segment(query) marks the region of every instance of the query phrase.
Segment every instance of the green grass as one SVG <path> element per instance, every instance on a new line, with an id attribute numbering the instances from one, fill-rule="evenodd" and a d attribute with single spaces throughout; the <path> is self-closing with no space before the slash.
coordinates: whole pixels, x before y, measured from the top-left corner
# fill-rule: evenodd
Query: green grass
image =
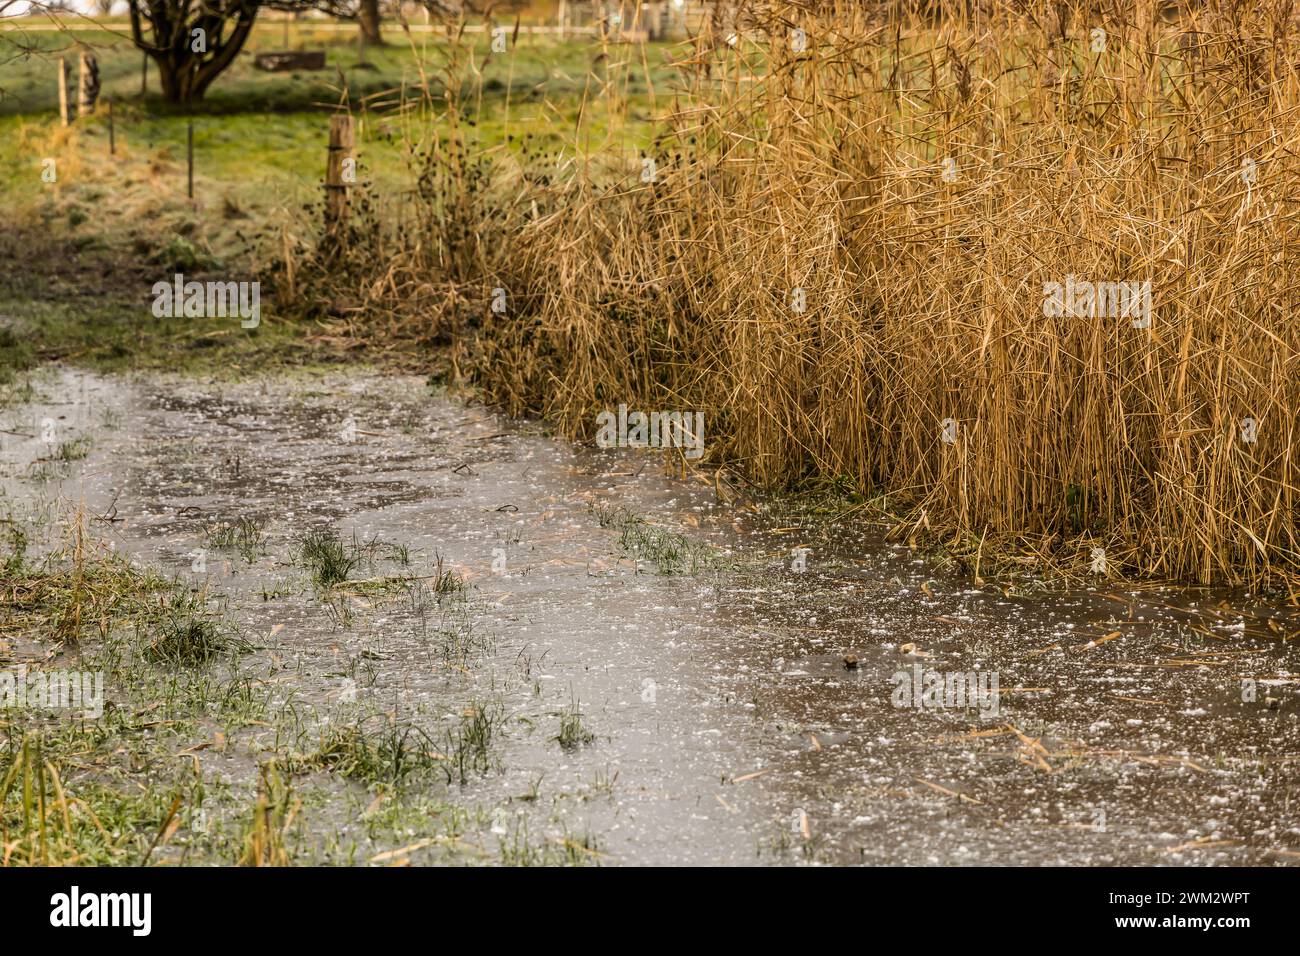
<path id="1" fill-rule="evenodd" d="M 101 65 L 101 102 L 113 101 L 119 155 L 161 155 L 170 166 L 161 177 L 183 195 L 187 128 L 193 124 L 197 201 L 208 209 L 221 209 L 226 199 L 239 209 L 292 209 L 319 198 L 327 151 L 328 112 L 348 101 L 358 117 L 358 156 L 363 174 L 383 194 L 410 188 L 402 133 L 406 121 L 393 109 L 426 79 L 434 102 L 441 105 L 449 42 L 435 34 L 416 34 L 414 48 L 396 36 L 392 45 L 366 52 L 367 67 L 359 67 L 356 45 L 347 34 L 312 35 L 308 27 L 296 29 L 290 47 L 325 47 L 328 67 L 316 73 L 265 73 L 252 67 L 254 53 L 284 46 L 278 24 L 257 27 L 246 49 L 212 87 L 207 98 L 184 113 L 158 99 L 156 74 L 152 74 L 154 95 L 140 96 L 140 54 L 126 37 L 102 30 L 77 30 L 65 35 L 46 30 L 0 34 L 0 158 L 9 174 L 0 176 L 0 191 L 15 201 L 51 187 L 40 182 L 40 160 L 51 153 L 35 151 L 28 135 L 53 128 L 57 121 L 56 69 L 49 57 L 65 54 L 74 40 L 92 45 Z M 626 139 L 629 150 L 648 146 L 655 103 L 670 93 L 675 75 L 663 61 L 668 45 L 647 46 L 648 82 L 639 47 L 612 47 L 606 56 L 595 40 L 558 41 L 521 34 L 519 43 L 509 54 L 489 56 L 486 36 L 467 36 L 467 57 L 455 71 L 467 82 L 463 116 L 483 148 L 500 148 L 529 134 L 534 146 L 551 152 L 570 141 L 581 112 L 586 136 L 596 145 L 611 134 Z M 120 161 L 109 157 L 106 109 L 73 125 L 85 135 L 80 145 L 83 163 L 101 169 Z M 618 87 L 629 103 L 627 114 L 605 115 L 602 88 L 623 61 L 632 63 L 632 79 Z M 41 55 L 21 53 L 18 45 L 37 47 Z M 443 134 L 444 120 L 431 127 Z"/>
<path id="2" fill-rule="evenodd" d="M 0 708 L 0 840 L 8 865 L 354 864 L 389 860 L 395 848 L 419 846 L 422 862 L 590 863 L 598 859 L 593 839 L 548 838 L 536 845 L 517 833 L 500 855 L 472 841 L 473 783 L 503 766 L 508 715 L 497 693 L 443 701 L 455 716 L 445 723 L 359 708 L 352 702 L 314 704 L 297 696 L 274 647 L 254 648 L 244 641 L 219 604 L 180 581 L 138 568 L 93 540 L 79 521 L 65 544 L 48 553 L 32 545 L 42 527 L 11 518 L 5 560 L 5 601 L 0 604 L 0 634 L 45 646 L 41 667 L 73 667 L 103 674 L 104 707 L 101 719 L 73 719 L 24 708 Z M 441 601 L 438 631 L 464 662 L 483 644 L 464 600 Z M 402 561 L 403 550 L 378 539 L 344 542 L 324 532 L 325 550 L 350 560 Z M 237 545 L 242 525 L 251 537 L 261 527 L 252 520 L 215 527 L 213 541 Z M 370 660 L 363 652 L 350 671 L 364 681 Z"/>
<path id="3" fill-rule="evenodd" d="M 595 734 L 588 729 L 585 724 L 579 701 L 575 698 L 569 705 L 559 712 L 559 729 L 555 739 L 560 745 L 563 750 L 571 751 L 594 742 Z"/>
<path id="4" fill-rule="evenodd" d="M 129 291 L 116 288 L 77 287 L 64 294 L 58 276 L 16 269 L 0 271 L 0 316 L 6 324 L 0 328 L 0 383 L 13 382 L 19 374 L 56 359 L 104 371 L 155 369 L 236 373 L 303 363 L 312 357 L 301 341 L 301 330 L 265 317 L 257 329 L 243 329 L 237 321 L 154 318 L 147 302 L 132 298 Z M 0 237 L 0 259 L 34 234 L 16 230 Z M 49 244 L 35 240 L 27 246 L 45 246 L 50 256 L 58 253 Z M 14 252 L 10 262 L 29 258 Z M 100 260 L 106 269 L 112 266 L 110 257 Z"/>
<path id="5" fill-rule="evenodd" d="M 596 516 L 600 527 L 616 529 L 619 533 L 619 545 L 622 551 L 636 560 L 639 572 L 642 562 L 648 562 L 654 566 L 658 573 L 663 575 L 692 574 L 718 566 L 720 555 L 708 545 L 693 542 L 682 534 L 652 525 L 642 516 L 634 513 L 624 507 L 611 508 L 594 504 L 590 509 Z"/>
<path id="6" fill-rule="evenodd" d="M 213 372 L 244 373 L 305 361 L 311 356 L 303 347 L 297 330 L 286 324 L 268 324 L 264 318 L 259 329 L 228 328 L 209 330 L 193 325 L 195 320 L 146 318 L 136 311 L 117 306 L 91 306 L 75 310 L 66 305 L 6 296 L 5 281 L 0 278 L 0 312 L 22 323 L 25 344 L 8 350 L 0 343 L 0 375 L 12 376 L 36 367 L 44 360 L 60 360 L 103 371 L 127 371 L 149 369 L 196 372 L 212 368 Z"/>
<path id="7" fill-rule="evenodd" d="M 50 737 L 40 732 L 6 735 L 0 753 L 0 832 L 5 842 L 5 858 L 7 865 L 96 865 L 141 863 L 148 853 L 152 834 L 160 832 L 174 798 L 166 787 L 125 791 L 96 780 L 70 788 L 75 770 L 66 749 L 73 740 L 67 734 Z"/>
<path id="8" fill-rule="evenodd" d="M 442 765 L 448 783 L 457 782 L 463 786 L 475 775 L 485 775 L 500 764 L 495 751 L 505 719 L 504 709 L 499 701 L 476 701 L 471 703 L 462 714 L 459 723 L 446 732 L 445 743 L 447 758 Z"/>
<path id="9" fill-rule="evenodd" d="M 139 94 L 140 54 L 127 39 L 125 24 L 61 34 L 47 29 L 0 34 L 0 201 L 13 211 L 0 240 L 0 259 L 18 266 L 0 271 L 0 384 L 43 361 L 60 360 L 111 371 L 157 368 L 233 373 L 336 358 L 307 340 L 308 326 L 277 316 L 275 285 L 264 280 L 262 325 L 253 330 L 222 320 L 158 319 L 150 313 L 149 289 L 177 272 L 246 279 L 273 273 L 288 238 L 303 239 L 318 229 L 330 112 L 345 88 L 356 120 L 360 185 L 387 217 L 412 187 L 422 157 L 407 144 L 449 136 L 441 85 L 448 74 L 462 78 L 460 121 L 474 149 L 522 166 L 615 144 L 631 156 L 650 143 L 655 105 L 667 102 L 674 79 L 663 58 L 670 45 L 602 47 L 591 38 L 564 42 L 523 34 L 511 53 L 489 57 L 487 37 L 470 34 L 453 68 L 448 40 L 436 34 L 417 34 L 414 50 L 395 28 L 388 32 L 393 45 L 369 51 L 360 67 L 353 33 L 314 33 L 308 25 L 294 26 L 290 47 L 324 46 L 329 68 L 318 73 L 272 74 L 253 69 L 253 53 L 284 46 L 281 23 L 264 21 L 244 52 L 188 115 L 159 100 L 155 73 L 147 97 Z M 117 153 L 109 155 L 107 109 L 60 129 L 52 56 L 69 53 L 73 41 L 89 43 L 100 61 L 102 102 L 113 100 Z M 418 89 L 421 62 L 430 87 L 432 115 L 404 114 L 394 108 Z M 195 196 L 186 197 L 186 134 L 194 128 Z M 56 161 L 57 183 L 41 180 L 45 159 Z M 632 64 L 629 83 L 615 82 L 620 63 Z M 609 82 L 620 92 L 613 100 L 605 94 Z"/>
<path id="10" fill-rule="evenodd" d="M 165 595 L 171 590 L 171 583 L 157 574 L 137 571 L 116 555 L 89 556 L 66 562 L 48 558 L 37 564 L 26 562 L 20 548 L 25 549 L 25 540 L 15 540 L 10 543 L 14 549 L 6 563 L 6 600 L 0 610 L 0 629 L 8 633 L 44 634 L 66 645 L 75 645 L 91 635 L 105 636 L 108 628 L 115 622 L 142 624 L 156 619 L 156 596 Z"/>
<path id="11" fill-rule="evenodd" d="M 387 715 L 373 715 L 354 726 L 332 728 L 310 755 L 294 761 L 291 765 L 295 772 L 329 770 L 347 778 L 371 785 L 379 784 L 400 785 L 409 778 L 424 778 L 432 771 L 443 769 L 446 759 L 425 731 L 411 724 L 390 719 Z"/>
<path id="12" fill-rule="evenodd" d="M 527 820 L 516 820 L 510 828 L 508 834 L 499 839 L 499 854 L 503 865 L 517 867 L 552 866 L 583 866 L 599 864 L 601 855 L 597 840 L 589 832 L 576 839 L 568 835 L 544 839 L 538 843 L 531 840 Z"/>
<path id="13" fill-rule="evenodd" d="M 308 29 L 297 30 L 291 47 L 325 49 L 327 65 L 321 72 L 267 73 L 253 68 L 254 53 L 283 46 L 279 29 L 260 26 L 234 64 L 217 79 L 205 99 L 184 112 L 160 100 L 156 72 L 150 66 L 150 94 L 140 96 L 140 52 L 124 37 L 105 31 L 0 33 L 0 118 L 31 122 L 54 117 L 58 104 L 54 56 L 67 55 L 73 41 L 92 45 L 101 69 L 101 101 L 114 100 L 119 143 L 184 147 L 186 123 L 194 120 L 196 154 L 209 160 L 200 165 L 221 179 L 232 173 L 285 173 L 300 179 L 302 158 L 324 171 L 324 114 L 344 101 L 363 114 L 361 137 L 371 143 L 385 142 L 398 121 L 388 110 L 427 79 L 432 97 L 441 102 L 448 41 L 439 34 L 415 34 L 414 47 L 398 39 L 388 47 L 368 49 L 363 67 L 351 38 L 335 34 L 312 36 Z M 501 144 L 510 133 L 533 132 L 561 143 L 565 126 L 576 122 L 584 94 L 592 97 L 621 62 L 631 63 L 631 77 L 618 88 L 629 100 L 633 120 L 647 121 L 653 104 L 671 94 L 675 75 L 663 60 L 669 44 L 647 45 L 648 82 L 639 46 L 613 46 L 605 56 L 599 43 L 589 38 L 565 42 L 522 34 L 513 51 L 488 57 L 489 40 L 481 34 L 463 38 L 474 65 L 466 62 L 460 73 L 471 82 L 467 120 L 483 127 L 485 145 Z M 600 110 L 588 106 L 588 120 L 601 121 Z M 39 49 L 40 54 L 20 53 L 18 43 Z M 92 121 L 97 130 L 106 125 L 102 116 Z"/>
<path id="14" fill-rule="evenodd" d="M 416 32 L 409 43 L 396 27 L 387 31 L 388 46 L 368 48 L 362 61 L 353 33 L 317 30 L 307 23 L 291 26 L 289 49 L 325 49 L 326 69 L 272 74 L 253 67 L 255 53 L 284 49 L 282 25 L 263 18 L 234 64 L 218 78 L 197 110 L 207 113 L 295 111 L 336 104 L 345 90 L 354 104 L 381 99 L 389 91 L 420 82 L 420 59 L 436 85 L 438 51 L 448 43 L 442 33 Z M 126 25 L 106 22 L 102 29 L 79 27 L 60 34 L 46 27 L 0 34 L 0 62 L 5 68 L 0 80 L 0 113 L 31 113 L 57 109 L 56 68 L 48 57 L 67 56 L 76 73 L 75 43 L 88 44 L 99 61 L 102 99 L 128 100 L 139 99 L 142 55 L 131 43 Z M 483 33 L 465 34 L 484 77 L 482 96 L 519 103 L 579 91 L 588 71 L 604 71 L 604 61 L 592 61 L 601 48 L 593 38 L 572 38 L 563 44 L 553 37 L 521 33 L 511 52 L 489 56 L 490 39 Z M 611 46 L 612 59 L 630 58 L 634 65 L 629 87 L 631 94 L 667 93 L 670 75 L 660 54 L 669 44 L 650 44 L 645 50 L 650 72 L 648 84 L 637 46 Z M 150 63 L 147 102 L 158 111 L 168 108 L 160 98 L 157 71 Z M 28 55 L 23 48 L 37 47 L 41 55 Z"/>
<path id="15" fill-rule="evenodd" d="M 266 535 L 263 530 L 265 522 L 261 519 L 242 516 L 231 522 L 210 522 L 204 525 L 203 534 L 208 546 L 217 550 L 236 551 L 247 563 L 252 564 L 265 553 Z"/>
<path id="16" fill-rule="evenodd" d="M 70 462 L 82 460 L 86 458 L 92 443 L 90 438 L 86 436 L 78 436 L 77 438 L 62 442 L 55 449 L 52 457 L 61 462 Z"/>
<path id="17" fill-rule="evenodd" d="M 340 786 L 361 783 L 382 789 L 394 802 L 393 819 L 409 820 L 395 794 L 401 783 L 443 776 L 445 760 L 427 732 L 379 714 L 349 727 L 337 720 L 306 759 L 287 746 L 319 722 L 262 676 L 264 668 L 227 620 L 177 582 L 134 568 L 118 555 L 86 543 L 84 532 L 37 564 L 25 559 L 27 530 L 11 535 L 5 569 L 6 601 L 0 605 L 0 633 L 46 644 L 51 665 L 103 673 L 105 705 L 100 720 L 72 720 L 24 708 L 0 708 L 0 841 L 5 865 L 130 865 L 184 862 L 259 865 L 298 862 L 354 862 L 359 848 L 370 853 L 411 842 L 406 835 L 373 824 L 364 838 L 323 824 L 304 823 L 304 814 L 347 798 Z M 474 702 L 479 719 L 465 718 L 461 762 L 467 772 L 492 765 L 502 712 L 500 704 Z M 235 758 L 218 777 L 191 755 L 215 742 L 235 756 L 255 755 L 257 767 Z M 465 852 L 453 839 L 440 851 L 445 859 Z M 425 830 L 441 837 L 444 821 L 428 819 Z M 297 788 L 293 774 L 308 771 L 314 776 Z M 76 664 L 63 649 L 77 644 Z"/>
<path id="18" fill-rule="evenodd" d="M 204 666 L 212 663 L 230 650 L 249 650 L 247 643 L 231 637 L 217 616 L 210 612 L 201 598 L 178 589 L 173 592 L 169 601 L 148 628 L 148 640 L 142 648 L 142 657 L 151 663 L 168 666 Z"/>
<path id="19" fill-rule="evenodd" d="M 171 671 L 171 665 L 211 661 L 234 644 L 224 628 L 216 628 L 195 597 L 156 573 L 138 570 L 117 555 L 88 545 L 78 530 L 72 544 L 33 563 L 24 558 L 24 542 L 14 541 L 5 568 L 6 600 L 0 610 L 0 631 L 49 645 L 49 659 L 40 666 L 69 667 L 104 674 L 105 707 L 100 720 L 70 720 L 23 709 L 0 710 L 0 834 L 9 864 L 98 865 L 143 863 L 180 804 L 190 799 L 193 780 L 188 771 L 165 756 L 178 748 L 173 735 L 193 731 L 199 719 L 228 713 L 221 707 L 208 708 L 209 693 L 219 693 L 211 675 Z M 76 658 L 65 658 L 65 647 L 77 646 Z"/>
<path id="20" fill-rule="evenodd" d="M 429 587 L 432 592 L 439 597 L 463 594 L 466 590 L 467 586 L 463 578 L 454 570 L 444 566 L 443 556 L 437 555 L 433 571 L 429 578 Z"/>
<path id="21" fill-rule="evenodd" d="M 300 556 L 302 563 L 310 570 L 314 584 L 321 589 L 329 589 L 346 581 L 351 573 L 362 563 L 362 551 L 354 538 L 350 544 L 343 542 L 337 531 L 329 530 L 308 532 L 300 541 Z"/>

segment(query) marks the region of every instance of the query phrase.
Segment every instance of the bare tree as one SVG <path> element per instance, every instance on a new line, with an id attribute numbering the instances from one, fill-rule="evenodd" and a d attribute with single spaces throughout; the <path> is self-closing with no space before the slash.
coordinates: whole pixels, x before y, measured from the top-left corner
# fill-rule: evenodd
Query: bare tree
<path id="1" fill-rule="evenodd" d="M 163 96 L 170 102 L 184 105 L 202 99 L 211 84 L 234 60 L 244 45 L 252 29 L 257 13 L 263 5 L 288 10 L 311 9 L 319 4 L 308 2 L 296 3 L 289 0 L 160 0 L 128 0 L 133 42 L 157 64 Z"/>

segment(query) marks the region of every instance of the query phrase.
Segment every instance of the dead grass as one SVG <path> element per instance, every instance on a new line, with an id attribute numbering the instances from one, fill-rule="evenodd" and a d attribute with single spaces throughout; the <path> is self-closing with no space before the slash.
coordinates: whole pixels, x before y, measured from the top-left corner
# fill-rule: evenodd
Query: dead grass
<path id="1" fill-rule="evenodd" d="M 1058 3 L 1047 18 L 1002 3 L 929 5 L 931 17 L 843 2 L 760 4 L 747 16 L 742 42 L 728 46 L 724 22 L 681 53 L 681 87 L 654 145 L 655 182 L 641 182 L 639 157 L 611 140 L 589 152 L 537 158 L 523 147 L 482 155 L 445 109 L 452 145 L 435 145 L 398 227 L 365 243 L 371 269 L 350 287 L 361 301 L 417 316 L 426 335 L 454 342 L 454 370 L 472 371 L 491 397 L 513 412 L 545 415 L 573 437 L 591 437 L 597 411 L 620 403 L 706 412 L 708 460 L 732 462 L 763 485 L 839 475 L 904 507 L 910 523 L 992 546 L 1022 536 L 1059 561 L 1082 563 L 1095 547 L 1124 575 L 1260 585 L 1300 573 L 1300 332 L 1294 319 L 1297 221 L 1290 207 L 1300 176 L 1292 145 L 1300 134 L 1300 51 L 1290 4 L 1208 4 L 1178 18 L 1148 1 L 1104 7 Z M 1137 329 L 1129 316 L 1045 315 L 1045 284 L 1072 277 L 1096 282 L 1151 281 L 1151 327 Z M 618 80 L 610 71 L 591 97 L 617 98 Z M 491 312 L 492 289 L 507 290 L 507 312 Z M 809 37 L 802 54 L 788 40 L 795 25 Z M 1240 439 L 1245 418 L 1257 423 L 1257 442 Z M 1094 27 L 1106 30 L 1105 51 L 1092 50 Z M 794 289 L 804 289 L 807 310 L 793 308 Z"/>

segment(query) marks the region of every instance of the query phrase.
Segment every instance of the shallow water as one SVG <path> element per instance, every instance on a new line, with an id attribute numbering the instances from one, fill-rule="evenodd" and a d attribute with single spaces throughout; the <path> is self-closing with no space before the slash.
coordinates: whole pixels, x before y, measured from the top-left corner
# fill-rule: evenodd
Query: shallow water
<path id="1" fill-rule="evenodd" d="M 59 514 L 81 505 L 117 551 L 208 587 L 266 656 L 282 663 L 281 686 L 324 714 L 355 689 L 358 706 L 408 716 L 433 728 L 455 721 L 467 700 L 500 701 L 507 716 L 498 769 L 446 795 L 481 810 L 473 839 L 488 847 L 526 822 L 532 833 L 594 835 L 601 863 L 1284 864 L 1300 862 L 1298 612 L 1286 604 L 1206 591 L 1085 591 L 1016 597 L 940 573 L 912 552 L 859 528 L 811 525 L 759 507 L 721 506 L 708 479 L 668 477 L 652 455 L 576 448 L 483 409 L 432 394 L 419 379 L 356 373 L 221 385 L 163 377 L 130 381 L 62 370 L 33 403 L 4 412 L 0 489 L 12 515 Z M 324 528 L 409 548 L 409 566 L 385 546 L 353 578 L 427 576 L 439 557 L 473 584 L 467 601 L 349 588 L 323 602 L 292 557 L 301 534 Z M 712 548 L 736 568 L 668 576 L 627 554 L 593 507 L 624 508 Z M 998 675 L 998 694 L 973 706 L 895 706 L 893 675 L 915 671 Z M 205 546 L 204 524 L 243 517 L 266 521 L 266 549 L 252 561 Z M 594 741 L 568 751 L 555 742 L 560 712 L 578 702 Z M 78 434 L 92 438 L 87 458 L 56 468 L 39 460 Z M 351 809 L 326 805 L 319 818 L 346 830 Z M 791 569 L 793 548 L 810 547 L 804 572 Z"/>

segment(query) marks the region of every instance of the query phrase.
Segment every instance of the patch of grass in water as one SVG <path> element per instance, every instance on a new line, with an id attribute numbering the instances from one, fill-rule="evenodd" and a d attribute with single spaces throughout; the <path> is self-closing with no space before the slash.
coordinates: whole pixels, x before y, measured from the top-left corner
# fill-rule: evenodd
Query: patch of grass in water
<path id="1" fill-rule="evenodd" d="M 10 521 L 8 528 L 9 548 L 3 566 L 3 573 L 5 578 L 17 577 L 26 562 L 26 556 L 29 540 L 26 530 L 18 522 Z"/>
<path id="2" fill-rule="evenodd" d="M 285 839 L 302 806 L 302 801 L 295 796 L 292 786 L 282 776 L 276 762 L 273 758 L 259 767 L 259 781 L 257 797 L 243 839 L 243 851 L 238 862 L 239 866 L 287 866 L 290 862 L 291 856 Z"/>
<path id="3" fill-rule="evenodd" d="M 82 765 L 87 744 L 83 733 L 64 734 L 62 739 L 50 740 L 40 733 L 18 733 L 0 721 L 7 747 L 0 754 L 0 765 L 8 767 L 0 779 L 0 827 L 4 840 L 3 864 L 7 866 L 96 865 L 139 864 L 147 852 L 149 838 L 163 827 L 173 796 L 163 787 L 141 788 L 123 792 L 95 780 L 81 780 L 76 768 Z M 76 756 L 63 752 L 70 746 L 76 746 Z"/>
<path id="4" fill-rule="evenodd" d="M 447 761 L 443 766 L 448 783 L 455 782 L 465 785 L 472 775 L 485 775 L 500 763 L 493 750 L 505 721 L 504 706 L 498 701 L 481 702 L 475 700 L 462 714 L 458 725 L 449 729 L 446 736 Z"/>
<path id="5" fill-rule="evenodd" d="M 361 564 L 361 554 L 355 538 L 350 547 L 344 543 L 335 530 L 310 531 L 300 542 L 300 554 L 302 562 L 311 570 L 314 583 L 321 589 L 331 588 L 347 580 L 349 575 Z"/>
<path id="6" fill-rule="evenodd" d="M 631 555 L 637 560 L 639 570 L 641 561 L 653 563 L 660 575 L 691 574 L 718 566 L 718 555 L 712 547 L 693 542 L 681 534 L 651 525 L 644 518 L 623 507 L 611 508 L 601 505 L 593 505 L 591 509 L 602 528 L 612 528 L 620 532 L 619 544 L 624 553 Z"/>
<path id="7" fill-rule="evenodd" d="M 442 608 L 447 598 L 463 598 L 469 588 L 463 577 L 455 570 L 444 566 L 443 558 L 439 555 L 430 573 L 425 575 L 390 575 L 372 579 L 348 582 L 348 591 L 373 596 L 402 594 L 409 600 L 411 612 L 421 618 L 423 634 L 428 635 L 428 615 L 434 607 Z M 451 641 L 444 640 L 444 650 L 449 652 L 461 646 L 454 638 L 460 636 L 461 628 L 439 629 L 444 637 L 453 637 Z M 482 644 L 481 640 L 464 644 Z"/>
<path id="8" fill-rule="evenodd" d="M 4 566 L 8 588 L 5 601 L 0 606 L 0 630 L 56 637 L 62 644 L 75 645 L 92 630 L 104 638 L 114 623 L 128 618 L 145 619 L 152 615 L 151 597 L 157 593 L 169 591 L 171 584 L 158 575 L 134 569 L 117 555 L 92 553 L 88 549 L 54 553 L 36 566 L 25 561 L 26 535 L 20 532 L 12 543 L 13 549 Z"/>
<path id="9" fill-rule="evenodd" d="M 435 769 L 444 769 L 447 758 L 435 748 L 431 737 L 421 728 L 389 719 L 386 715 L 375 715 L 353 727 L 335 727 L 330 730 L 313 753 L 293 763 L 295 771 L 327 770 L 347 778 L 371 785 L 378 784 L 399 785 L 411 777 L 420 777 Z M 366 726 L 375 720 L 382 720 L 382 727 Z"/>
<path id="10" fill-rule="evenodd" d="M 242 516 L 233 522 L 207 523 L 202 530 L 208 546 L 217 550 L 235 551 L 251 565 L 265 552 L 266 535 L 263 531 L 264 520 L 246 516 Z"/>
<path id="11" fill-rule="evenodd" d="M 429 589 L 438 596 L 446 596 L 464 593 L 467 588 L 466 581 L 456 572 L 450 568 L 445 568 L 442 556 L 438 554 L 433 571 L 429 578 Z"/>
<path id="12" fill-rule="evenodd" d="M 312 571 L 314 583 L 321 589 L 328 589 L 348 581 L 353 572 L 363 565 L 373 572 L 382 555 L 404 567 L 409 566 L 411 557 L 409 546 L 386 542 L 377 536 L 361 541 L 354 533 L 350 541 L 346 541 L 334 530 L 311 531 L 299 541 L 300 560 Z M 430 590 L 439 595 L 454 593 L 464 589 L 464 582 L 454 571 L 444 568 L 443 559 L 439 555 L 432 575 L 427 577 Z M 405 582 L 418 579 L 391 576 L 375 580 L 354 582 L 358 589 L 377 591 L 403 588 Z"/>
<path id="13" fill-rule="evenodd" d="M 90 437 L 80 436 L 74 439 L 60 443 L 55 450 L 52 457 L 56 460 L 63 462 L 70 462 L 86 459 L 91 443 Z"/>
<path id="14" fill-rule="evenodd" d="M 596 839 L 588 832 L 576 840 L 567 834 L 537 843 L 530 841 L 527 820 L 520 818 L 511 828 L 509 834 L 499 840 L 500 861 L 503 865 L 517 867 L 548 866 L 584 866 L 599 863 L 601 854 Z"/>
<path id="15" fill-rule="evenodd" d="M 168 666 L 198 667 L 210 664 L 229 650 L 248 650 L 249 646 L 245 642 L 233 639 L 218 618 L 209 613 L 202 600 L 178 589 L 171 596 L 170 600 L 148 626 L 149 640 L 141 649 L 141 656 L 150 663 Z"/>
<path id="16" fill-rule="evenodd" d="M 65 479 L 69 473 L 69 466 L 72 462 L 84 460 L 88 455 L 92 440 L 86 436 L 80 436 L 60 443 L 47 456 L 36 459 L 29 465 L 28 474 L 29 478 L 38 483 Z"/>
<path id="17" fill-rule="evenodd" d="M 177 581 L 134 567 L 118 554 L 87 541 L 84 515 L 77 515 L 68 544 L 33 564 L 26 560 L 27 532 L 15 523 L 10 529 L 10 552 L 3 565 L 7 586 L 6 601 L 0 604 L 0 630 L 46 638 L 52 636 L 65 645 L 76 645 L 92 634 L 107 642 L 117 625 L 133 624 L 139 656 L 148 663 L 170 666 L 203 666 L 229 650 L 243 652 L 252 648 L 247 643 L 233 636 L 217 615 L 209 611 L 204 600 Z M 120 642 L 104 643 L 101 651 Z"/>
<path id="18" fill-rule="evenodd" d="M 564 750 L 571 751 L 591 743 L 595 740 L 595 734 L 588 729 L 585 724 L 579 701 L 575 698 L 568 707 L 562 709 L 559 715 L 559 731 L 553 739 L 557 741 Z"/>

